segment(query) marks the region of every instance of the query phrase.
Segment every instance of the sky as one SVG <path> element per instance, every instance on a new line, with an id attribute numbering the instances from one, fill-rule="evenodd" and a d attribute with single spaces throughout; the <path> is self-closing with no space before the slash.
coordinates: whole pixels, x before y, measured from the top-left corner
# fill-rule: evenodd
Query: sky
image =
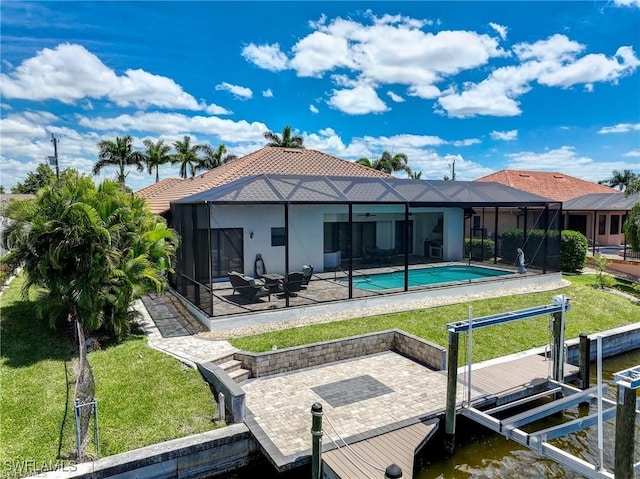
<path id="1" fill-rule="evenodd" d="M 241 156 L 265 146 L 265 131 L 280 133 L 286 124 L 304 138 L 304 145 L 352 161 L 362 157 L 375 159 L 385 151 L 407 154 L 411 169 L 422 173 L 421 179 L 441 179 L 455 168 L 456 180 L 471 180 L 504 169 L 557 171 L 594 182 L 610 177 L 613 170 L 629 169 L 640 174 L 640 0 L 541 2 L 320 1 L 260 2 L 105 2 L 22 2 L 2 0 L 0 7 L 0 183 L 8 190 L 53 153 L 52 132 L 58 139 L 59 165 L 89 173 L 97 159 L 97 142 L 131 134 L 136 149 L 144 150 L 143 139 L 161 139 L 170 144 L 188 134 L 196 144 L 225 145 L 229 152 Z M 130 171 L 125 183 L 136 191 L 154 182 L 155 175 Z M 178 165 L 161 167 L 160 178 L 179 177 Z M 115 178 L 115 168 L 105 168 L 98 179 Z"/>

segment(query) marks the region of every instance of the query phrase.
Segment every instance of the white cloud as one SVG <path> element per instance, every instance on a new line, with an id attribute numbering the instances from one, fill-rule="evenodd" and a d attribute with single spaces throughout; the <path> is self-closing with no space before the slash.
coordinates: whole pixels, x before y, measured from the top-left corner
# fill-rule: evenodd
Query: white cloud
<path id="1" fill-rule="evenodd" d="M 404 98 L 391 91 L 387 91 L 387 97 L 388 95 L 391 99 L 393 101 L 397 103 L 404 102 L 405 100 Z"/>
<path id="2" fill-rule="evenodd" d="M 272 98 L 274 96 L 272 91 L 271 89 L 267 89 L 262 92 L 263 97 L 270 98 Z"/>
<path id="3" fill-rule="evenodd" d="M 605 127 L 601 128 L 598 132 L 600 134 L 621 133 L 625 133 L 633 131 L 640 131 L 640 123 L 634 123 L 636 124 L 628 123 L 620 123 L 613 126 Z"/>
<path id="4" fill-rule="evenodd" d="M 215 86 L 215 91 L 226 91 L 232 93 L 236 97 L 242 99 L 247 99 L 252 98 L 253 94 L 252 90 L 249 88 L 237 85 L 231 84 L 227 82 L 223 82 Z"/>
<path id="5" fill-rule="evenodd" d="M 244 120 L 236 121 L 210 116 L 189 116 L 179 113 L 141 112 L 134 115 L 125 114 L 114 117 L 100 117 L 90 118 L 79 115 L 79 125 L 98 131 L 105 131 L 117 134 L 136 132 L 142 132 L 148 135 L 167 135 L 173 138 L 178 138 L 185 134 L 191 135 L 199 133 L 215 136 L 221 141 L 227 143 L 250 142 L 257 142 L 264 143 L 263 133 L 269 130 L 262 122 L 254 122 L 250 123 Z"/>
<path id="6" fill-rule="evenodd" d="M 518 134 L 518 130 L 502 131 L 495 131 L 495 130 L 491 132 L 490 133 L 491 138 L 495 140 L 508 141 L 512 141 L 516 139 Z"/>
<path id="7" fill-rule="evenodd" d="M 78 44 L 61 44 L 53 49 L 45 48 L 32 57 L 25 60 L 14 70 L 0 75 L 0 91 L 3 97 L 9 99 L 26 99 L 36 101 L 54 99 L 66 104 L 75 104 L 78 100 L 90 98 L 106 98 L 122 107 L 133 106 L 140 108 L 155 106 L 163 108 L 177 108 L 191 110 L 204 109 L 197 101 L 170 78 L 152 74 L 142 70 L 126 70 L 124 75 L 118 75 L 96 56 Z"/>
<path id="8" fill-rule="evenodd" d="M 513 116 L 521 114 L 520 104 L 516 99 L 531 90 L 534 81 L 547 86 L 569 87 L 576 84 L 584 84 L 586 89 L 591 89 L 594 82 L 616 82 L 619 78 L 633 73 L 640 63 L 630 47 L 621 47 L 617 50 L 615 58 L 608 59 L 603 54 L 592 54 L 579 58 L 575 57 L 584 50 L 584 46 L 562 35 L 554 35 L 546 39 L 531 44 L 523 43 L 514 45 L 513 50 L 521 63 L 497 68 L 485 79 L 478 83 L 466 83 L 461 93 L 454 87 L 449 88 L 438 100 L 437 111 L 445 110 L 449 117 L 469 117 L 479 115 L 504 116 Z"/>
<path id="9" fill-rule="evenodd" d="M 362 85 L 351 89 L 334 90 L 331 97 L 328 101 L 329 105 L 345 113 L 352 115 L 358 115 L 370 113 L 377 113 L 387 111 L 388 107 L 378 96 L 375 91 L 371 86 Z"/>
<path id="10" fill-rule="evenodd" d="M 286 55 L 281 51 L 278 43 L 273 44 L 257 45 L 252 43 L 244 47 L 242 51 L 242 56 L 248 61 L 263 69 L 276 72 L 286 69 L 288 65 L 288 61 Z"/>
<path id="11" fill-rule="evenodd" d="M 309 104 L 309 109 L 312 113 L 316 114 L 320 112 L 319 111 L 317 107 L 315 105 L 311 104 L 310 106 Z"/>
<path id="12" fill-rule="evenodd" d="M 508 27 L 492 22 L 490 22 L 489 25 L 492 28 L 498 33 L 502 40 L 505 40 L 507 35 Z"/>
<path id="13" fill-rule="evenodd" d="M 480 144 L 482 140 L 474 138 L 469 138 L 471 139 L 458 140 L 451 142 L 452 145 L 458 147 L 462 147 L 471 146 L 475 144 Z"/>
<path id="14" fill-rule="evenodd" d="M 596 161 L 589 157 L 578 154 L 574 146 L 565 146 L 559 148 L 540 152 L 527 151 L 505 155 L 510 159 L 506 168 L 545 171 L 558 171 L 579 178 L 594 182 L 609 177 L 612 170 L 634 169 L 633 162 L 615 161 Z"/>
<path id="15" fill-rule="evenodd" d="M 640 157 L 640 149 L 634 149 L 636 150 L 632 150 L 623 154 L 623 156 L 628 157 Z"/>
<path id="16" fill-rule="evenodd" d="M 629 7 L 633 7 L 640 8 L 640 0 L 614 0 L 613 2 L 616 6 Z"/>
<path id="17" fill-rule="evenodd" d="M 207 105 L 205 109 L 205 112 L 210 114 L 213 115 L 221 115 L 232 114 L 233 112 L 225 108 L 218 105 L 212 103 L 212 104 Z"/>

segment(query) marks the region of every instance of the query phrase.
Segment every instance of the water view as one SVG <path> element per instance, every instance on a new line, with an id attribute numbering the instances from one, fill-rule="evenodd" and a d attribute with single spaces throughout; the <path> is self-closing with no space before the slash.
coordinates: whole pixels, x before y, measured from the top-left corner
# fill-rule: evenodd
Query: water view
<path id="1" fill-rule="evenodd" d="M 554 479 L 583 477 L 550 460 L 542 458 L 529 449 L 483 428 L 460 421 L 457 427 L 468 426 L 463 434 L 458 433 L 459 442 L 455 455 L 449 460 L 433 460 L 418 474 L 417 479 L 439 479 L 512 478 L 533 479 L 543 478 Z M 593 427 L 551 442 L 556 446 L 594 464 L 598 456 L 597 439 L 597 429 Z M 640 364 L 640 349 L 635 351 L 603 360 L 603 381 L 609 384 L 608 397 L 616 401 L 617 388 L 613 381 L 613 374 L 624 369 Z M 613 472 L 613 464 L 615 433 L 615 421 L 604 421 L 604 456 L 607 469 Z M 564 412 L 562 418 L 551 418 L 534 424 L 532 429 L 540 429 L 539 425 L 549 426 L 588 414 L 585 409 L 573 408 Z M 635 462 L 640 461 L 640 424 L 636 424 L 635 447 Z M 595 362 L 591 369 L 591 385 L 597 384 L 597 372 Z"/>

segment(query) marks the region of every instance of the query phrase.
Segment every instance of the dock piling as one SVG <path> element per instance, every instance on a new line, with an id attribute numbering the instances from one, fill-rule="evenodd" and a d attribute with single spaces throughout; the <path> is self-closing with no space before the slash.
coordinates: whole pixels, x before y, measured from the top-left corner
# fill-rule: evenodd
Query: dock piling
<path id="1" fill-rule="evenodd" d="M 579 336 L 579 370 L 580 386 L 582 390 L 590 389 L 590 345 L 591 343 L 589 337 L 586 333 L 582 332 Z"/>
<path id="2" fill-rule="evenodd" d="M 447 356 L 447 390 L 446 403 L 445 422 L 444 443 L 445 453 L 449 455 L 453 454 L 455 446 L 456 410 L 457 380 L 458 359 L 459 339 L 459 334 L 455 332 L 450 331 L 449 336 Z"/>
<path id="3" fill-rule="evenodd" d="M 312 438 L 312 479 L 320 479 L 322 475 L 322 462 L 321 458 L 322 448 L 322 425 L 323 409 L 320 403 L 316 402 L 311 406 L 312 422 L 312 426 L 311 430 Z"/>
<path id="4" fill-rule="evenodd" d="M 394 463 L 393 463 L 386 468 L 385 472 L 384 479 L 401 479 L 403 478 L 403 474 L 401 468 Z"/>

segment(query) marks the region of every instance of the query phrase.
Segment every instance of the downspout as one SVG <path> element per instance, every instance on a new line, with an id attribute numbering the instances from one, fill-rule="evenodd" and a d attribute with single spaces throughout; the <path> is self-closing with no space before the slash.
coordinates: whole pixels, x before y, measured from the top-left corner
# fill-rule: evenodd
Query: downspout
<path id="1" fill-rule="evenodd" d="M 526 246 L 528 242 L 527 234 L 528 234 L 527 228 L 528 220 L 528 210 L 526 206 L 522 209 L 524 210 L 523 229 L 523 238 L 524 242 L 523 243 L 522 248 L 525 254 L 525 257 L 529 257 L 526 250 Z"/>
<path id="2" fill-rule="evenodd" d="M 595 210 L 593 214 L 594 214 L 593 224 L 592 241 L 592 255 L 595 256 L 596 250 L 596 238 L 597 218 L 597 210 Z"/>

